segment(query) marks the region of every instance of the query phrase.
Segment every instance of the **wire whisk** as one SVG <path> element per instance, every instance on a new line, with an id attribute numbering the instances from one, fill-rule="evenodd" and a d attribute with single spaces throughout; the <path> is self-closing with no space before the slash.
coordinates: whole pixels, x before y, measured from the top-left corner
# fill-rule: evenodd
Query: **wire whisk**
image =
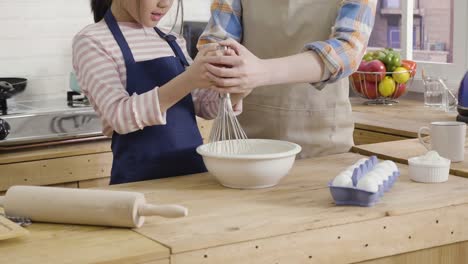
<path id="1" fill-rule="evenodd" d="M 232 106 L 231 97 L 229 93 L 220 93 L 219 98 L 218 113 L 215 119 L 210 133 L 209 142 L 210 142 L 209 149 L 210 152 L 218 154 L 246 154 L 249 150 L 248 138 L 237 119 Z M 219 46 L 217 50 L 221 50 L 225 54 L 230 49 L 226 46 Z"/>
<path id="2" fill-rule="evenodd" d="M 209 141 L 210 143 L 209 148 L 210 152 L 218 154 L 246 154 L 249 150 L 248 138 L 237 119 L 232 106 L 230 95 L 228 92 L 224 94 L 220 94 L 220 101 L 218 109 L 218 114 L 214 121 L 210 134 Z"/>

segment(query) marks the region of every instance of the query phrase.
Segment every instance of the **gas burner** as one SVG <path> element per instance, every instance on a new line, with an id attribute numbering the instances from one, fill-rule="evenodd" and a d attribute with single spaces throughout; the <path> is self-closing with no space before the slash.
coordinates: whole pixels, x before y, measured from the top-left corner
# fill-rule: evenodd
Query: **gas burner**
<path id="1" fill-rule="evenodd" d="M 67 102 L 68 106 L 73 107 L 81 107 L 90 106 L 89 100 L 83 95 L 80 94 L 80 93 L 73 91 L 68 91 L 67 94 Z"/>

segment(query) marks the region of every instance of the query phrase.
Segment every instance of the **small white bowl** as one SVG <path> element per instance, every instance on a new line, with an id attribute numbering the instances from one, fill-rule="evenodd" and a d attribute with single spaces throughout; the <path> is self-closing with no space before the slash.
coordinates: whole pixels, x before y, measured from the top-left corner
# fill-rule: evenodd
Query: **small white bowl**
<path id="1" fill-rule="evenodd" d="M 428 183 L 439 183 L 447 181 L 448 179 L 450 168 L 450 164 L 451 164 L 450 160 L 443 158 L 439 162 L 435 163 L 430 163 L 426 161 L 422 161 L 419 157 L 413 157 L 408 160 L 409 166 L 409 173 L 410 179 L 417 182 Z"/>
<path id="2" fill-rule="evenodd" d="M 235 154 L 221 153 L 214 153 L 210 147 L 212 143 L 202 145 L 197 148 L 197 152 L 202 156 L 206 167 L 211 174 L 225 187 L 240 189 L 254 189 L 271 187 L 277 185 L 283 177 L 288 174 L 294 163 L 296 155 L 301 151 L 301 147 L 297 144 L 285 141 L 261 139 L 247 139 L 248 148 L 244 151 Z M 215 142 L 215 144 L 232 144 L 232 141 Z"/>

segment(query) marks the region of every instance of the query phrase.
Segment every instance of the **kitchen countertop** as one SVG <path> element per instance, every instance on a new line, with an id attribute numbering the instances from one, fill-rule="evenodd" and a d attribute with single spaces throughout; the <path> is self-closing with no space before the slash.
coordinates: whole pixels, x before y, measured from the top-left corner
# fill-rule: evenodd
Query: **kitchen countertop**
<path id="1" fill-rule="evenodd" d="M 392 106 L 370 106 L 362 104 L 367 100 L 356 97 L 351 97 L 353 112 L 353 116 L 355 120 L 355 128 L 361 130 L 365 130 L 378 132 L 400 136 L 404 138 L 416 138 L 419 127 L 428 125 L 433 121 L 455 120 L 456 113 L 446 113 L 440 110 L 424 107 L 421 94 L 410 93 L 400 100 L 400 103 Z M 96 153 L 110 152 L 110 139 L 80 143 L 35 148 L 20 150 L 10 150 L 0 151 L 0 164 L 4 164 L 16 162 L 39 160 L 47 158 L 55 158 Z M 198 119 L 200 129 L 205 136 L 209 134 L 210 121 Z"/>
<path id="2" fill-rule="evenodd" d="M 103 263 L 125 261 L 132 263 L 170 263 L 181 263 L 253 263 L 312 263 L 345 263 L 369 260 L 428 248 L 433 259 L 437 260 L 431 248 L 444 245 L 455 248 L 468 244 L 458 243 L 468 240 L 468 180 L 451 176 L 447 183 L 436 185 L 414 183 L 409 180 L 406 165 L 399 165 L 401 176 L 391 191 L 385 194 L 380 203 L 371 208 L 335 206 L 326 184 L 341 171 L 363 157 L 352 152 L 338 155 L 297 161 L 290 174 L 280 185 L 274 188 L 255 190 L 234 190 L 221 187 L 208 173 L 107 187 L 106 189 L 143 192 L 150 203 L 177 203 L 189 207 L 189 217 L 177 219 L 149 218 L 142 228 L 135 230 L 59 225 L 34 224 L 28 228 L 31 236 L 0 243 L 0 253 L 3 259 L 13 263 Z M 450 255 L 460 261 L 464 256 Z M 420 251 L 412 254 L 422 254 L 427 251 Z"/>
<path id="3" fill-rule="evenodd" d="M 398 104 L 386 106 L 384 105 L 364 105 L 365 99 L 357 97 L 352 97 L 351 100 L 353 111 L 353 115 L 355 122 L 355 128 L 359 129 L 385 133 L 410 138 L 416 138 L 418 130 L 422 126 L 427 126 L 434 121 L 456 121 L 457 112 L 447 113 L 440 109 L 425 107 L 423 101 L 422 94 L 417 94 L 413 93 L 406 96 L 399 100 Z"/>
<path id="4" fill-rule="evenodd" d="M 353 147 L 352 151 L 358 153 L 365 155 L 375 155 L 380 158 L 392 160 L 399 163 L 408 164 L 408 158 L 424 155 L 427 151 L 425 147 L 420 143 L 418 139 L 409 139 L 407 140 L 396 141 L 390 142 L 385 142 L 374 144 L 361 145 Z M 464 161 L 455 163 L 451 162 L 451 174 L 464 177 L 468 177 L 468 136 L 465 142 L 465 156 Z"/>

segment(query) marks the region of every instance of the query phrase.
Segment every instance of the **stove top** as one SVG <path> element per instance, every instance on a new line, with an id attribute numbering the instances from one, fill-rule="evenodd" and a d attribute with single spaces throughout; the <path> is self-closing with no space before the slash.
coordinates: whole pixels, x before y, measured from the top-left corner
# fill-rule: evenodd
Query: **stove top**
<path id="1" fill-rule="evenodd" d="M 67 111 L 73 108 L 91 108 L 89 101 L 86 97 L 78 93 L 73 91 L 68 91 L 66 97 L 60 97 L 50 98 L 42 100 L 34 99 L 36 100 L 27 100 L 17 101 L 13 98 L 14 99 L 0 99 L 0 118 L 10 115 L 33 113 L 47 112 L 60 111 Z"/>
<path id="2" fill-rule="evenodd" d="M 0 147 L 6 147 L 56 141 L 62 141 L 71 139 L 102 136 L 102 127 L 100 119 L 92 108 L 86 98 L 78 93 L 73 92 L 69 92 L 66 99 L 63 97 L 51 99 L 24 101 L 18 101 L 8 100 L 8 105 L 7 114 L 0 115 L 0 132 Z M 9 133 L 5 132 L 9 129 Z"/>

